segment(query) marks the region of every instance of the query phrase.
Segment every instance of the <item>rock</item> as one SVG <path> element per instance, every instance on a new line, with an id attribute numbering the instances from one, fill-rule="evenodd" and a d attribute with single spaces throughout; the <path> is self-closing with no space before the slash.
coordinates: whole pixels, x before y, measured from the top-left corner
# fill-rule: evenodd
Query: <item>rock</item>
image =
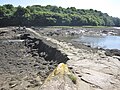
<path id="1" fill-rule="evenodd" d="M 102 33 L 107 34 L 108 32 L 109 31 L 103 30 Z"/>
<path id="2" fill-rule="evenodd" d="M 10 84 L 9 82 L 9 87 L 12 88 L 16 87 L 16 86 L 19 84 L 15 82 L 11 82 Z"/>
<path id="3" fill-rule="evenodd" d="M 6 90 L 8 89 L 2 88 L 0 90 Z"/>
<path id="4" fill-rule="evenodd" d="M 98 87 L 104 90 L 111 90 L 112 86 L 113 87 L 111 83 L 112 79 L 112 76 L 110 75 L 99 72 L 91 70 L 85 69 L 82 70 L 85 74 L 84 73 L 82 77 L 81 77 L 83 81 L 85 81 Z"/>
<path id="5" fill-rule="evenodd" d="M 68 68 L 66 64 L 60 63 L 57 67 L 57 68 L 53 70 L 53 71 L 47 78 L 42 86 L 41 86 L 40 90 L 92 90 L 92 88 L 87 84 L 78 79 L 78 77 L 73 74 Z"/>
<path id="6" fill-rule="evenodd" d="M 29 82 L 31 83 L 26 87 L 29 88 L 31 87 L 32 88 L 40 86 L 40 83 L 36 80 L 30 80 Z"/>
<path id="7" fill-rule="evenodd" d="M 40 89 L 41 90 L 76 90 L 77 87 L 77 90 L 91 90 L 91 87 L 88 85 L 90 85 L 96 90 L 120 90 L 120 80 L 119 82 L 120 71 L 119 73 L 120 64 L 118 59 L 111 57 L 105 55 L 103 50 L 95 50 L 95 52 L 90 51 L 82 48 L 76 48 L 67 44 L 66 42 L 62 41 L 58 41 L 55 39 L 44 36 L 43 38 L 47 41 L 57 44 L 57 50 L 61 51 L 59 52 L 55 52 L 52 48 L 52 50 L 47 46 L 41 42 L 40 41 L 40 45 L 42 49 L 39 50 L 39 53 L 48 51 L 47 52 L 47 55 L 50 57 L 44 58 L 49 61 L 54 60 L 52 61 L 56 60 L 59 63 L 64 62 L 64 61 L 71 66 L 72 66 L 72 70 L 76 70 L 77 69 L 78 73 L 77 71 L 78 76 L 83 80 L 79 80 L 77 76 L 76 79 L 77 77 L 77 83 L 73 74 L 68 75 L 68 72 L 66 72 L 66 68 L 64 68 L 63 70 L 64 65 L 66 67 L 66 65 L 62 64 L 58 65 L 58 66 L 53 72 L 53 73 L 49 75 L 49 76 L 45 82 Z M 63 58 L 63 55 L 60 54 L 60 52 L 66 54 L 68 59 Z M 31 30 L 28 31 L 30 31 L 41 37 L 41 35 L 40 34 Z M 89 35 L 94 33 L 89 30 L 88 33 Z M 117 54 L 111 54 L 114 55 L 119 55 Z M 58 67 L 62 69 L 57 69 Z M 56 75 L 56 72 L 60 72 L 58 73 Z M 73 80 L 73 81 L 70 79 L 71 77 Z M 89 69 L 90 70 L 85 70 L 85 69 Z M 64 74 L 61 73 L 64 71 Z M 85 32 L 86 34 L 87 36 L 87 32 Z M 96 35 L 98 34 L 96 33 L 95 33 Z M 56 58 L 53 58 L 54 57 Z"/>
<path id="8" fill-rule="evenodd" d="M 120 56 L 120 50 L 114 49 L 110 50 L 106 50 L 105 54 L 108 56 Z"/>
<path id="9" fill-rule="evenodd" d="M 119 60 L 120 62 L 120 56 L 113 56 L 113 58 L 115 58 Z"/>

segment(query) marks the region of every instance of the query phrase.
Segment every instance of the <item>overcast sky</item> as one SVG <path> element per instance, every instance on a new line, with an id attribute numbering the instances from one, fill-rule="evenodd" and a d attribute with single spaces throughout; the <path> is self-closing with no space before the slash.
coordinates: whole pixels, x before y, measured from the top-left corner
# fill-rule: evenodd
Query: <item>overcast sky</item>
<path id="1" fill-rule="evenodd" d="M 111 16 L 118 17 L 120 18 L 120 0 L 0 0 L 0 5 L 9 4 L 13 4 L 15 6 L 21 5 L 21 6 L 36 5 L 45 5 L 43 6 L 48 5 L 52 5 L 61 6 L 65 8 L 70 7 L 76 7 L 78 9 L 94 9 L 100 11 L 104 12 L 102 13 L 107 13 Z"/>

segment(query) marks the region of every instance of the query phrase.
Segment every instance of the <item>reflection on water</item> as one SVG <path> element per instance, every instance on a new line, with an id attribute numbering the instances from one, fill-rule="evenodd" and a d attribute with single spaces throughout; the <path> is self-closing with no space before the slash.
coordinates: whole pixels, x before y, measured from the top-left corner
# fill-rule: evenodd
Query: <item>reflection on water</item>
<path id="1" fill-rule="evenodd" d="M 88 45 L 91 45 L 93 47 L 100 47 L 106 49 L 119 49 L 120 51 L 120 36 L 111 36 L 97 37 L 93 37 L 89 36 L 91 37 L 86 36 L 88 37 L 83 36 L 79 38 L 74 41 L 78 41 Z"/>

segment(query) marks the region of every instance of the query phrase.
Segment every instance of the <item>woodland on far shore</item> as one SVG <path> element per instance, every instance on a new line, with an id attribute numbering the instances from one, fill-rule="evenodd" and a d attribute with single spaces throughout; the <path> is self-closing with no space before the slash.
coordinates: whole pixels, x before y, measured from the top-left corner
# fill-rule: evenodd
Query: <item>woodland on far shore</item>
<path id="1" fill-rule="evenodd" d="M 19 26 L 17 25 L 26 26 L 120 26 L 120 19 L 116 17 L 109 16 L 107 13 L 103 13 L 100 11 L 95 10 L 91 9 L 77 9 L 74 7 L 65 8 L 54 6 L 48 5 L 46 6 L 36 5 L 24 7 L 18 6 L 19 7 L 14 7 L 14 6 L 10 4 L 5 4 L 7 5 L 0 6 L 0 27 L 7 26 Z"/>

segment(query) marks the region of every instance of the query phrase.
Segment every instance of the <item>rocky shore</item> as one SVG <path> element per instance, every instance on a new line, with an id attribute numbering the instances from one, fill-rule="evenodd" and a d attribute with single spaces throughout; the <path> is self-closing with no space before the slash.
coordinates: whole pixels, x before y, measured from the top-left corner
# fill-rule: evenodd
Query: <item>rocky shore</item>
<path id="1" fill-rule="evenodd" d="M 58 50 L 50 43 L 43 41 L 40 39 L 35 37 L 35 36 L 23 29 L 19 30 L 18 29 L 13 27 L 8 27 L 10 28 L 1 28 L 0 31 L 5 33 L 0 36 L 0 90 L 16 90 L 14 89 L 21 90 L 38 90 L 41 85 L 42 85 L 44 81 L 47 77 L 54 69 L 58 64 L 62 62 L 65 63 L 68 59 L 65 54 L 63 54 Z"/>
<path id="2" fill-rule="evenodd" d="M 86 46 L 82 44 L 76 45 L 77 44 L 72 42 L 66 37 L 71 36 L 74 36 L 72 37 L 70 38 L 74 38 L 78 35 L 75 36 L 74 35 L 78 33 L 73 33 L 74 29 L 73 28 L 69 29 L 67 29 L 67 32 L 71 31 L 70 34 L 66 34 L 66 29 L 64 28 L 54 28 L 51 34 L 50 28 L 27 28 L 24 30 L 21 29 L 20 31 L 15 28 L 11 27 L 7 28 L 2 28 L 1 27 L 0 32 L 5 32 L 1 34 L 0 39 L 0 61 L 1 59 L 0 66 L 0 89 L 3 90 L 16 90 L 14 89 L 21 90 L 41 90 L 40 87 L 46 87 L 44 83 L 43 84 L 44 81 L 47 77 L 55 68 L 59 63 L 66 63 L 79 80 L 85 83 L 80 86 L 83 87 L 87 85 L 89 88 L 84 89 L 87 90 L 119 90 L 120 88 L 120 60 L 118 54 L 117 56 L 113 54 L 108 56 L 107 55 L 104 50 L 93 49 L 90 47 Z M 83 28 L 81 32 L 79 35 L 80 35 L 84 34 L 89 32 L 88 31 L 84 31 Z M 76 89 L 72 89 L 75 90 L 80 90 L 80 88 Z M 114 31 L 118 33 L 118 30 Z M 58 90 L 63 90 L 61 89 L 55 89 Z M 7 30 L 6 33 L 4 30 Z M 12 40 L 12 43 L 11 41 L 7 40 Z M 46 90 L 48 89 L 42 89 Z M 22 40 L 24 41 L 19 41 Z M 68 90 L 70 89 L 65 89 Z"/>

